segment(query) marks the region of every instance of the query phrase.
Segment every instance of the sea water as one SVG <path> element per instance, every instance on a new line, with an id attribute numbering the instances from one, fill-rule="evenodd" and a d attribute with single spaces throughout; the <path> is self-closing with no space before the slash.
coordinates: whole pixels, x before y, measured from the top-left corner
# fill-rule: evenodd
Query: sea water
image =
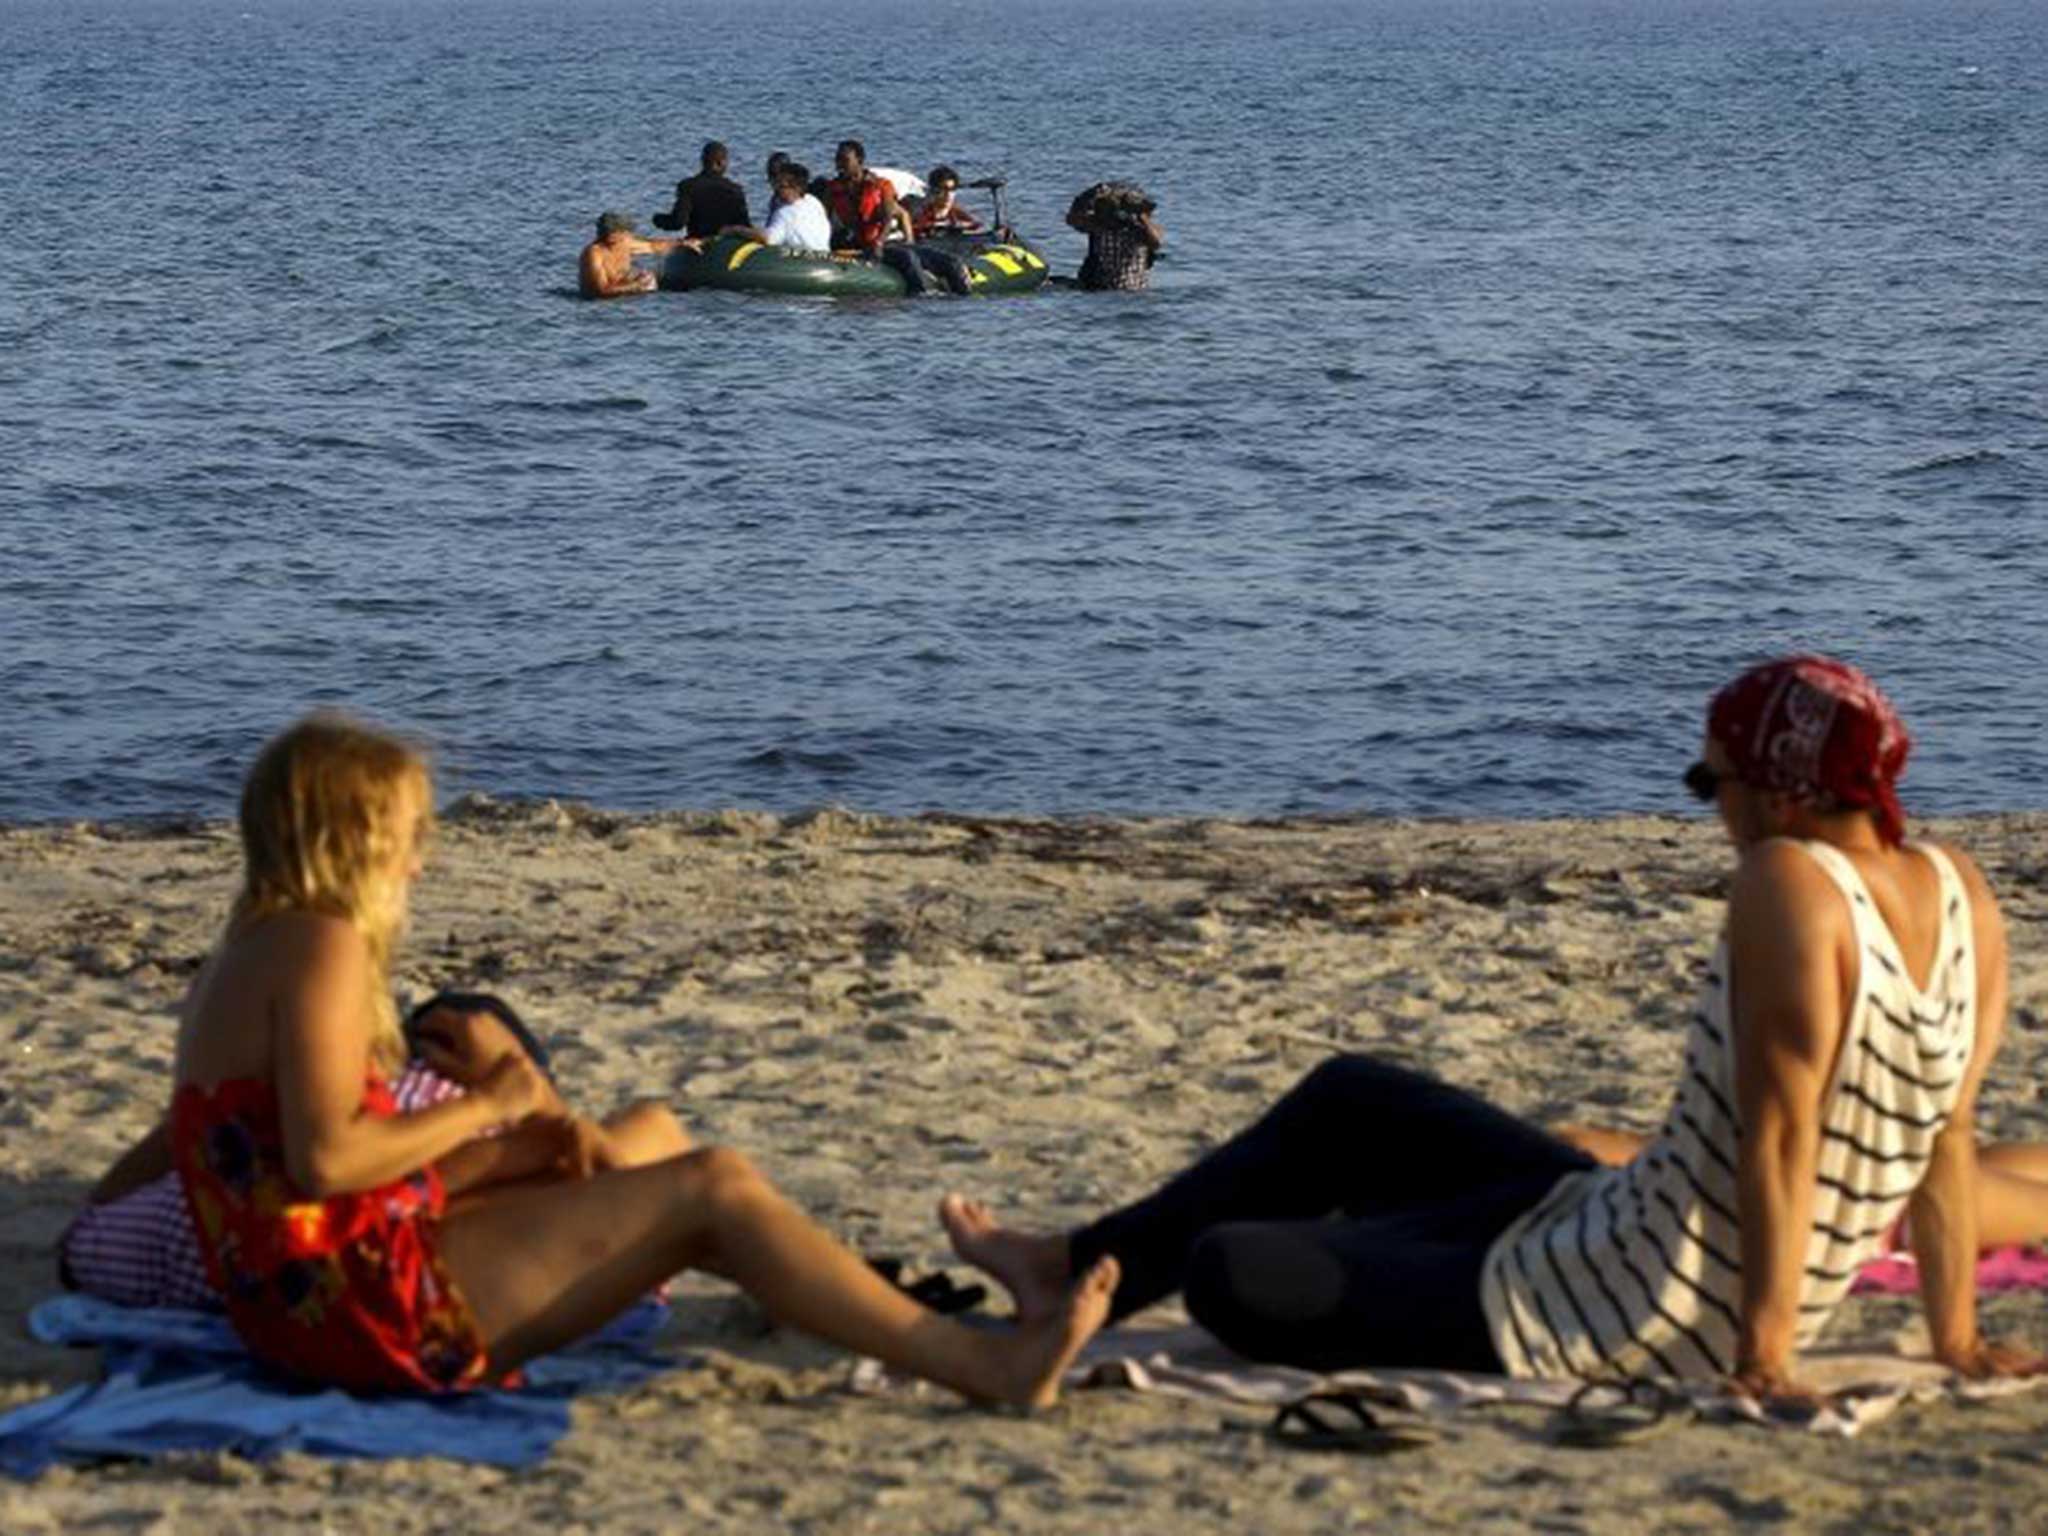
<path id="1" fill-rule="evenodd" d="M 1673 808 L 1710 688 L 1763 653 L 1812 646 L 1856 659 L 1891 689 L 1918 735 L 1908 803 L 1943 810 L 2048 806 L 2042 514 L 2048 429 L 2048 5 L 1802 0 L 1409 0 L 1348 4 L 607 0 L 3 0 L 0 37 L 0 820 L 224 812 L 255 745 L 310 705 L 337 704 L 431 738 L 453 787 L 636 807 L 844 803 L 880 809 L 1528 814 Z M 588 305 L 572 297 L 576 254 L 601 209 L 658 210 L 716 136 L 755 198 L 772 148 L 823 167 L 849 134 L 879 163 L 1007 175 L 1016 224 L 1065 272 L 1083 253 L 1063 209 L 1092 180 L 1135 178 L 1155 196 L 1169 242 L 1150 294 L 837 305 L 707 293 Z"/>

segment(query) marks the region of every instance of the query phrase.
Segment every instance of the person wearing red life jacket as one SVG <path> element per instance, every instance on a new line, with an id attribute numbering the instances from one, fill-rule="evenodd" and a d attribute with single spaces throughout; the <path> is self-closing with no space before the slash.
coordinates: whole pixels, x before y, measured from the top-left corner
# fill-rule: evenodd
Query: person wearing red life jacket
<path id="1" fill-rule="evenodd" d="M 863 144 L 850 138 L 838 144 L 835 157 L 836 176 L 826 184 L 824 200 L 835 224 L 835 243 L 842 242 L 894 268 L 903 276 L 909 295 L 916 296 L 926 292 L 925 273 L 928 268 L 954 293 L 966 293 L 969 281 L 963 264 L 949 253 L 919 250 L 911 217 L 902 206 L 888 181 L 868 170 Z"/>

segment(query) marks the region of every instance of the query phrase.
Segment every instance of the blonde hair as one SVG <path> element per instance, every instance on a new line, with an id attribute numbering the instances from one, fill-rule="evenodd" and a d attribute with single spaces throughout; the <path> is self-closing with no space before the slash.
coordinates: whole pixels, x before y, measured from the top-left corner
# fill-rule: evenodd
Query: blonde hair
<path id="1" fill-rule="evenodd" d="M 229 915 L 229 932 L 284 911 L 310 911 L 346 919 L 361 934 L 372 960 L 371 1033 L 373 1058 L 390 1069 L 402 1062 L 405 1049 L 389 982 L 392 953 L 404 922 L 408 825 L 403 816 L 409 791 L 421 811 L 420 833 L 431 827 L 432 779 L 425 754 L 394 736 L 325 711 L 305 718 L 265 745 L 243 785 L 239 821 L 245 861 L 244 883 Z"/>

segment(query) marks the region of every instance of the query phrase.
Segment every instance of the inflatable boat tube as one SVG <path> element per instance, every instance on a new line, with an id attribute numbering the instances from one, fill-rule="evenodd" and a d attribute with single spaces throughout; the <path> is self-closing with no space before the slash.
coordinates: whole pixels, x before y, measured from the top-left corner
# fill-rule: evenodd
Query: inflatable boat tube
<path id="1" fill-rule="evenodd" d="M 697 251 L 680 245 L 667 255 L 660 273 L 660 286 L 669 290 L 719 289 L 793 296 L 845 298 L 904 297 L 907 289 L 897 270 L 870 258 L 844 253 L 827 255 L 766 246 L 739 236 L 719 236 Z M 965 263 L 971 296 L 994 297 L 1031 292 L 1044 284 L 1049 273 L 1044 259 L 1021 242 L 1001 243 L 934 236 L 933 243 L 957 255 Z"/>
<path id="2" fill-rule="evenodd" d="M 678 245 L 665 259 L 660 274 L 661 287 L 682 291 L 706 288 L 796 296 L 829 297 L 903 297 L 907 291 L 903 279 L 893 269 L 869 259 L 847 255 L 827 255 L 766 246 L 739 236 L 727 235 L 707 241 L 701 251 Z"/>
<path id="3" fill-rule="evenodd" d="M 995 297 L 1029 293 L 1044 285 L 1050 273 L 1047 264 L 1038 253 L 1022 242 L 992 242 L 985 236 L 960 237 L 937 234 L 925 238 L 933 245 L 957 254 L 967 266 L 970 295 L 982 297 Z"/>

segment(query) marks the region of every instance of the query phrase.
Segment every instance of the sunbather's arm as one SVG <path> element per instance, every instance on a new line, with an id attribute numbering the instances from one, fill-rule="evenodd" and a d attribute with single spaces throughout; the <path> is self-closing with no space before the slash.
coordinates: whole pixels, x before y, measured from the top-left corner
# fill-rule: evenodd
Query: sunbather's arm
<path id="1" fill-rule="evenodd" d="M 1978 1330 L 1975 1267 L 1979 1244 L 1978 1163 L 1974 1137 L 1975 1106 L 1981 1082 L 2002 1038 L 2007 1001 L 2007 957 L 2004 927 L 1993 896 L 1974 863 L 1954 849 L 1949 851 L 1970 890 L 1978 971 L 1976 1033 L 1972 1057 L 1948 1123 L 1936 1140 L 1932 1157 L 1909 1203 L 1909 1225 L 1934 1357 L 1969 1377 L 2034 1373 L 2048 1364 L 2038 1353 L 1985 1341 Z"/>
<path id="2" fill-rule="evenodd" d="M 1747 850 L 1731 895 L 1728 926 L 1735 1082 L 1739 1128 L 1737 1170 L 1742 1295 L 1734 1383 L 1756 1398 L 1807 1399 L 1811 1394 L 1792 1380 L 1802 1281 L 1817 1177 L 1824 1089 L 1841 1042 L 1844 1006 L 1839 955 L 1850 939 L 1848 913 L 1820 865 L 1790 842 L 1771 840 Z"/>
<path id="3" fill-rule="evenodd" d="M 170 1173 L 173 1168 L 170 1152 L 167 1123 L 160 1120 L 151 1130 L 120 1156 L 93 1187 L 88 1196 L 88 1204 L 96 1206 L 110 1203 Z"/>
<path id="4" fill-rule="evenodd" d="M 547 1176 L 588 1173 L 592 1169 L 577 1166 L 582 1148 L 589 1138 L 566 1116 L 560 1119 L 535 1117 L 497 1136 L 483 1137 L 455 1149 L 435 1164 L 449 1198 L 493 1186 Z"/>
<path id="5" fill-rule="evenodd" d="M 300 1191 L 315 1199 L 379 1187 L 440 1159 L 493 1125 L 521 1122 L 544 1107 L 550 1095 L 545 1079 L 522 1051 L 507 1052 L 467 1095 L 409 1115 L 381 1116 L 364 1107 L 364 1083 L 371 1059 L 369 991 L 382 982 L 372 976 L 367 949 L 353 929 L 338 919 L 308 916 L 280 931 L 275 942 L 296 949 L 279 967 L 281 978 L 271 1000 L 272 1056 L 286 1170 Z"/>

